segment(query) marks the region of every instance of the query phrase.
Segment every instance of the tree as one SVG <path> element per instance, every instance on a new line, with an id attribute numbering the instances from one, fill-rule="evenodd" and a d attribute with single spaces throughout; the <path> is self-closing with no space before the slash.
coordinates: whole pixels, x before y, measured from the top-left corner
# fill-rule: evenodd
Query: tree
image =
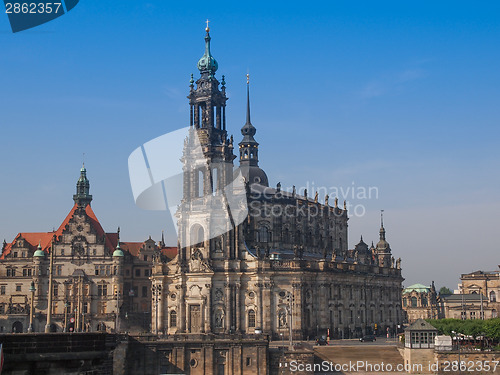
<path id="1" fill-rule="evenodd" d="M 448 288 L 443 286 L 444 287 L 441 287 L 439 291 L 439 295 L 450 295 L 454 293 Z"/>

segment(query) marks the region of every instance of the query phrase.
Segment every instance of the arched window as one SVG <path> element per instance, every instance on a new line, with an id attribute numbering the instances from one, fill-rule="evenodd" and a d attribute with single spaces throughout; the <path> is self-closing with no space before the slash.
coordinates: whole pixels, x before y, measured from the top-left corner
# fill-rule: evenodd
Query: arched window
<path id="1" fill-rule="evenodd" d="M 415 297 L 411 297 L 411 307 L 417 307 L 417 298 Z"/>
<path id="2" fill-rule="evenodd" d="M 405 298 L 403 298 L 403 306 L 406 307 L 407 305 L 407 299 Z"/>
<path id="3" fill-rule="evenodd" d="M 270 234 L 267 227 L 263 226 L 262 225 L 259 229 L 259 238 L 260 242 L 268 242 L 272 239 L 270 239 Z"/>
<path id="4" fill-rule="evenodd" d="M 248 159 L 248 150 L 245 150 L 243 154 L 243 159 Z"/>
<path id="5" fill-rule="evenodd" d="M 492 318 L 496 318 L 497 316 L 497 311 L 498 310 L 494 309 L 492 311 Z"/>
<path id="6" fill-rule="evenodd" d="M 255 328 L 256 324 L 256 315 L 254 310 L 252 309 L 248 311 L 248 327 L 251 328 Z"/>
<path id="7" fill-rule="evenodd" d="M 169 326 L 172 327 L 176 327 L 177 325 L 177 314 L 175 310 L 172 310 L 170 313 L 170 319 Z"/>
<path id="8" fill-rule="evenodd" d="M 422 307 L 426 307 L 428 303 L 426 302 L 428 302 L 427 297 L 422 297 L 421 299 L 421 303 Z"/>
<path id="9" fill-rule="evenodd" d="M 191 227 L 190 236 L 191 234 L 191 244 L 194 245 L 202 246 L 204 241 L 204 230 L 202 226 L 198 224 L 196 224 Z"/>
<path id="10" fill-rule="evenodd" d="M 219 178 L 218 174 L 218 170 L 217 168 L 213 168 L 212 173 L 212 192 L 213 192 L 215 196 L 216 191 L 217 192 L 219 185 L 219 183 L 218 178 Z"/>
<path id="11" fill-rule="evenodd" d="M 490 294 L 490 302 L 496 302 L 496 295 L 494 291 L 491 291 Z"/>

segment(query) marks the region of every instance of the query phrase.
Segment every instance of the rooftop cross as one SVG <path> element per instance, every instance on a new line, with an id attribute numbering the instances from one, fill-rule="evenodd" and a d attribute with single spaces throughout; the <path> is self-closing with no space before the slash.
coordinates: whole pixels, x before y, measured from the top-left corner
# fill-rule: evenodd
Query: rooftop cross
<path id="1" fill-rule="evenodd" d="M 206 23 L 207 24 L 206 31 L 209 32 L 210 31 L 209 26 L 209 22 L 210 22 L 207 18 Z"/>

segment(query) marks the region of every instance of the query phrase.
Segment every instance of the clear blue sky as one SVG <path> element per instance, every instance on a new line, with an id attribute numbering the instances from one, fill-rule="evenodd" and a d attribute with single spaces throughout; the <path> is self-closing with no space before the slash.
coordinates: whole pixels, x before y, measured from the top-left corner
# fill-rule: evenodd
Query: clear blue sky
<path id="1" fill-rule="evenodd" d="M 367 208 L 364 217 L 351 217 L 349 246 L 353 247 L 363 233 L 365 241 L 378 240 L 379 210 L 384 209 L 387 234 L 395 256 L 403 258 L 405 285 L 417 282 L 455 288 L 461 274 L 479 269 L 494 270 L 500 262 L 498 241 L 500 172 L 499 122 L 500 116 L 500 3 L 491 1 L 473 5 L 469 2 L 270 2 L 98 1 L 82 0 L 70 13 L 43 26 L 12 35 L 6 14 L 0 17 L 1 120 L 0 173 L 0 237 L 11 241 L 19 231 L 47 231 L 58 226 L 70 209 L 84 151 L 95 212 L 108 232 L 121 225 L 123 241 L 141 241 L 151 234 L 156 240 L 168 225 L 167 213 L 142 211 L 134 205 L 128 178 L 127 157 L 136 147 L 158 136 L 188 124 L 188 80 L 204 50 L 204 19 L 211 19 L 212 52 L 219 63 L 218 77 L 225 73 L 228 90 L 228 128 L 238 142 L 245 117 L 245 73 L 251 73 L 252 121 L 257 128 L 261 165 L 268 174 L 271 184 L 337 187 L 378 187 L 378 199 L 350 200 Z"/>

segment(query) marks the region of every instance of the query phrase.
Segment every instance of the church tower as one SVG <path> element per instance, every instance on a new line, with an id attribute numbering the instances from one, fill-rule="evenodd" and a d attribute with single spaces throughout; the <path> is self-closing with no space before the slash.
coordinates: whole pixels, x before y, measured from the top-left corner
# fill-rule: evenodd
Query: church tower
<path id="1" fill-rule="evenodd" d="M 266 174 L 263 170 L 259 168 L 258 161 L 258 150 L 259 143 L 254 138 L 257 129 L 252 125 L 250 117 L 250 107 L 249 84 L 249 76 L 247 73 L 247 98 L 246 121 L 245 125 L 241 129 L 241 133 L 243 137 L 242 141 L 239 143 L 240 159 L 240 168 L 244 177 L 249 184 L 256 183 L 268 187 L 268 179 Z"/>
<path id="2" fill-rule="evenodd" d="M 379 241 L 376 246 L 376 251 L 378 262 L 380 267 L 391 267 L 391 249 L 389 244 L 386 240 L 386 232 L 383 223 L 383 210 L 381 213 L 381 227 L 379 233 Z"/>

